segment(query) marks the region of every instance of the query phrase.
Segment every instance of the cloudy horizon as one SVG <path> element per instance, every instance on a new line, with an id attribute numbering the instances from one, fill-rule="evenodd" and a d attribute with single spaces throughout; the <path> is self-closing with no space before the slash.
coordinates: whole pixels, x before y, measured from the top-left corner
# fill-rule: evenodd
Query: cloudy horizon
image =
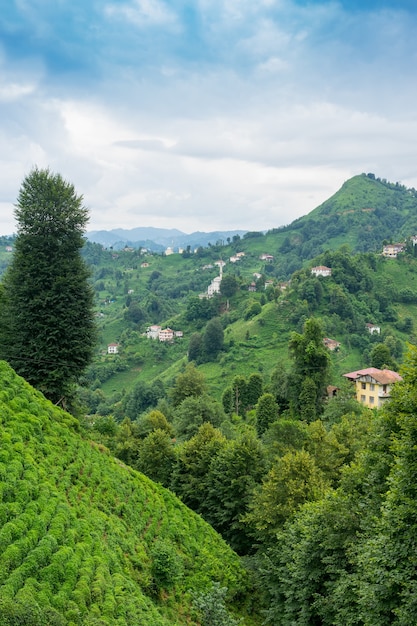
<path id="1" fill-rule="evenodd" d="M 417 135 L 416 92 L 417 42 L 415 35 L 417 8 L 413 0 L 314 1 L 292 0 L 175 0 L 73 1 L 11 0 L 0 19 L 0 235 L 15 232 L 13 208 L 22 180 L 34 166 L 47 167 L 72 182 L 90 210 L 89 230 L 148 226 L 179 229 L 184 232 L 227 230 L 266 230 L 287 224 L 318 206 L 353 176 L 364 172 L 417 188 Z"/>

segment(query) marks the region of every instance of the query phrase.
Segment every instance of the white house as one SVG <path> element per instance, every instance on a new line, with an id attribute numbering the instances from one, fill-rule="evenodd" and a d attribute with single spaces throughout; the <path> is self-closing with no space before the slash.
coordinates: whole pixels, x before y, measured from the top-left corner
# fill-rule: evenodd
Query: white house
<path id="1" fill-rule="evenodd" d="M 222 276 L 218 276 L 213 279 L 210 285 L 209 285 L 207 289 L 207 293 L 208 297 L 212 297 L 215 293 L 220 293 L 220 287 L 222 279 Z"/>
<path id="2" fill-rule="evenodd" d="M 331 276 L 332 271 L 331 268 L 324 266 L 318 266 L 311 268 L 311 274 L 315 275 L 316 276 L 321 276 L 325 277 L 327 276 Z"/>
<path id="3" fill-rule="evenodd" d="M 380 334 L 381 330 L 380 326 L 377 325 L 372 323 L 367 323 L 366 326 L 367 329 L 370 334 Z"/>
<path id="4" fill-rule="evenodd" d="M 109 354 L 118 354 L 119 348 L 119 344 L 117 343 L 110 343 L 109 345 L 108 343 L 107 352 Z"/>
<path id="5" fill-rule="evenodd" d="M 154 339 L 155 339 L 159 338 L 159 334 L 161 330 L 161 326 L 157 325 L 153 325 L 149 327 L 148 327 L 146 332 L 147 338 Z"/>

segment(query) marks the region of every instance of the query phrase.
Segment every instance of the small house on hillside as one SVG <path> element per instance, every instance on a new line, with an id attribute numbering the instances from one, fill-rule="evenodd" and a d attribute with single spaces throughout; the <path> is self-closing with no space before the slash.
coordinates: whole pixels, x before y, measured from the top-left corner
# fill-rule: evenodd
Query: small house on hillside
<path id="1" fill-rule="evenodd" d="M 161 326 L 157 325 L 152 325 L 147 328 L 146 334 L 147 338 L 153 339 L 157 339 L 161 330 Z"/>
<path id="2" fill-rule="evenodd" d="M 312 274 L 316 276 L 321 276 L 325 277 L 327 276 L 331 276 L 332 272 L 331 268 L 324 266 L 318 266 L 311 268 L 311 274 Z"/>
<path id="3" fill-rule="evenodd" d="M 171 328 L 167 328 L 159 331 L 159 341 L 163 342 L 168 341 L 172 341 L 174 337 L 174 332 Z"/>
<path id="4" fill-rule="evenodd" d="M 355 384 L 357 401 L 371 408 L 380 408 L 386 400 L 390 398 L 391 387 L 397 382 L 403 379 L 397 372 L 386 369 L 382 370 L 373 367 L 359 370 L 342 375 L 351 381 Z"/>
<path id="5" fill-rule="evenodd" d="M 380 326 L 377 325 L 372 323 L 367 323 L 366 326 L 367 329 L 370 334 L 380 334 L 381 330 Z"/>
<path id="6" fill-rule="evenodd" d="M 341 343 L 337 341 L 326 337 L 324 338 L 323 339 L 323 344 L 331 351 L 338 351 L 340 348 Z"/>
<path id="7" fill-rule="evenodd" d="M 397 258 L 398 254 L 404 251 L 406 243 L 394 243 L 392 244 L 388 244 L 384 246 L 383 245 L 383 250 L 382 254 L 384 257 L 391 258 Z"/>
<path id="8" fill-rule="evenodd" d="M 108 343 L 107 352 L 109 354 L 118 354 L 119 350 L 119 344 L 117 343 L 110 343 L 109 345 Z"/>

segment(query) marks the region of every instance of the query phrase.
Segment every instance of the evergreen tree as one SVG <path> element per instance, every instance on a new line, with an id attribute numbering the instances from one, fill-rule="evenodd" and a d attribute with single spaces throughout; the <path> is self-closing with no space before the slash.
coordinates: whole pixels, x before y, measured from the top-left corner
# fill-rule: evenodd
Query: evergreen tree
<path id="1" fill-rule="evenodd" d="M 208 322 L 203 337 L 203 350 L 205 359 L 211 361 L 216 359 L 219 353 L 223 349 L 224 341 L 224 333 L 220 318 L 214 318 Z"/>
<path id="2" fill-rule="evenodd" d="M 305 393 L 301 394 L 302 391 L 306 392 L 306 387 L 310 387 L 316 407 L 316 415 L 322 412 L 323 404 L 323 399 L 328 381 L 330 362 L 330 357 L 329 352 L 323 343 L 324 334 L 320 322 L 314 318 L 310 318 L 305 322 L 302 334 L 292 332 L 289 344 L 289 349 L 293 358 L 292 379 L 293 400 L 295 408 L 299 413 L 305 403 L 306 399 Z M 303 382 L 309 379 L 304 386 Z"/>
<path id="3" fill-rule="evenodd" d="M 252 373 L 249 377 L 247 383 L 246 392 L 246 399 L 249 407 L 254 407 L 263 393 L 263 380 L 261 375 L 257 373 Z"/>
<path id="4" fill-rule="evenodd" d="M 187 364 L 184 371 L 177 376 L 174 386 L 171 390 L 171 397 L 173 404 L 175 407 L 181 404 L 185 398 L 191 397 L 197 397 L 203 395 L 206 390 L 206 386 L 204 376 L 195 366 L 193 362 Z"/>
<path id="5" fill-rule="evenodd" d="M 84 242 L 83 235 L 88 219 L 88 210 L 82 205 L 83 198 L 75 193 L 74 187 L 57 174 L 35 168 L 24 180 L 19 192 L 15 213 L 18 225 L 13 260 L 4 277 L 4 287 L 0 311 L 0 357 L 8 361 L 15 370 L 53 402 L 66 406 L 73 393 L 74 385 L 91 360 L 96 337 L 93 310 L 93 292 L 89 284 L 89 272 L 80 254 Z"/>
<path id="6" fill-rule="evenodd" d="M 279 412 L 279 408 L 274 398 L 273 394 L 267 393 L 260 397 L 256 407 L 256 428 L 259 436 L 262 436 L 271 424 L 278 418 Z"/>

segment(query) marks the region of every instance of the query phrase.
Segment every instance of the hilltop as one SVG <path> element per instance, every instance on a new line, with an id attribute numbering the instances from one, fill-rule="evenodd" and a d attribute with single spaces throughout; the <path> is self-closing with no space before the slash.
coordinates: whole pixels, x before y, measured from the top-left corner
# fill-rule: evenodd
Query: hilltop
<path id="1" fill-rule="evenodd" d="M 81 437 L 77 420 L 51 404 L 2 362 L 0 366 L 1 391 L 0 396 L 0 470 L 1 476 L 0 527 L 0 623 L 5 624 L 26 623 L 32 626 L 89 624 L 165 626 L 198 623 L 197 614 L 192 604 L 192 593 L 208 593 L 215 582 L 227 587 L 229 601 L 239 596 L 239 606 L 245 605 L 245 573 L 237 557 L 211 527 L 188 509 L 171 493 L 112 457 L 106 448 Z"/>

